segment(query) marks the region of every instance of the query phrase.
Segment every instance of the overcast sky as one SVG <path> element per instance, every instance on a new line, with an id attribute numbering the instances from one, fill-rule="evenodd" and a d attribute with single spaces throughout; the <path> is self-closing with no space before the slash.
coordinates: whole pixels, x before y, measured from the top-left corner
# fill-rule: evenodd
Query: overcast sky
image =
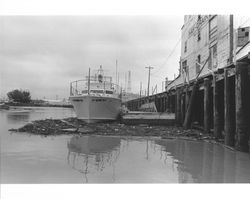
<path id="1" fill-rule="evenodd" d="M 5 96 L 8 91 L 18 88 L 23 89 L 28 89 L 31 93 L 33 99 L 47 97 L 45 98 L 55 99 L 57 94 L 59 98 L 68 98 L 69 94 L 69 82 L 77 79 L 81 79 L 87 73 L 89 66 L 93 70 L 102 65 L 105 70 L 115 78 L 115 60 L 118 59 L 118 69 L 120 76 L 120 80 L 124 87 L 125 72 L 131 70 L 132 91 L 136 93 L 139 92 L 140 80 L 143 84 L 143 88 L 146 89 L 148 72 L 145 68 L 147 66 L 153 66 L 151 81 L 151 86 L 158 84 L 158 91 L 161 90 L 161 82 L 167 77 L 173 80 L 174 74 L 178 73 L 178 63 L 180 55 L 180 45 L 181 27 L 183 24 L 183 16 L 0 16 L 0 49 L 1 97 Z"/>

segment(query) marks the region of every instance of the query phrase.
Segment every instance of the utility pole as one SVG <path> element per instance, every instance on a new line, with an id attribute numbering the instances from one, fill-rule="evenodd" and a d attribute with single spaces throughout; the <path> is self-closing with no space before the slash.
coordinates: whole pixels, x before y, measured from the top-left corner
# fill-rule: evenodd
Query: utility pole
<path id="1" fill-rule="evenodd" d="M 152 67 L 148 66 L 150 67 L 144 67 L 147 68 L 149 70 L 148 77 L 148 84 L 147 97 L 149 97 L 149 93 L 150 81 L 150 70 L 154 68 Z"/>
<path id="2" fill-rule="evenodd" d="M 118 84 L 118 80 L 117 71 L 118 61 L 116 59 L 116 86 Z"/>
<path id="3" fill-rule="evenodd" d="M 140 105 L 141 107 L 141 102 L 142 90 L 142 82 L 140 82 L 140 94 L 139 92 L 140 98 Z"/>
<path id="4" fill-rule="evenodd" d="M 141 99 L 142 91 L 142 82 L 140 82 L 140 93 L 139 94 Z"/>

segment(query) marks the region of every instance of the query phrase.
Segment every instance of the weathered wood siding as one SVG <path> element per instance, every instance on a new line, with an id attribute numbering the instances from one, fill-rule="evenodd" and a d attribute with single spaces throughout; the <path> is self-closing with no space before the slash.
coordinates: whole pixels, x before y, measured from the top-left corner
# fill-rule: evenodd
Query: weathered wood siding
<path id="1" fill-rule="evenodd" d="M 184 62 L 187 61 L 187 65 L 188 69 L 187 74 L 190 80 L 195 79 L 199 70 L 196 63 L 198 62 L 198 57 L 200 54 L 200 64 L 203 65 L 206 61 L 209 56 L 210 50 L 214 45 L 217 45 L 217 58 L 215 62 L 217 63 L 212 65 L 211 69 L 222 68 L 226 66 L 228 62 L 229 56 L 229 15 L 218 15 L 214 16 L 202 15 L 188 15 L 190 16 L 185 16 L 184 25 L 182 29 L 181 55 L 181 66 L 180 70 L 181 74 L 181 78 L 184 79 L 185 75 L 185 67 Z M 211 63 L 209 61 L 205 66 L 201 74 L 201 76 L 205 75 L 211 71 L 207 70 Z M 215 27 L 214 33 L 210 33 L 210 27 Z M 198 39 L 198 34 L 200 34 L 200 39 Z"/>

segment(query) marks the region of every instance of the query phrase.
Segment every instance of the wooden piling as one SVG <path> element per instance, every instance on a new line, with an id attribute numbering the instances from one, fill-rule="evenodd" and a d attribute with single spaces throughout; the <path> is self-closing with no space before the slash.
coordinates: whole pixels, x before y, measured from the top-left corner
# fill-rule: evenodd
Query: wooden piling
<path id="1" fill-rule="evenodd" d="M 177 89 L 176 94 L 176 110 L 175 114 L 176 118 L 176 123 L 178 126 L 181 125 L 181 90 L 179 89 Z"/>
<path id="2" fill-rule="evenodd" d="M 185 93 L 182 92 L 181 95 L 181 124 L 183 124 L 185 117 Z"/>
<path id="3" fill-rule="evenodd" d="M 162 101 L 162 96 L 160 94 L 159 99 L 159 112 L 162 112 L 162 104 L 163 106 Z"/>
<path id="4" fill-rule="evenodd" d="M 163 95 L 163 111 L 161 112 L 165 112 L 166 108 L 166 100 L 167 96 L 165 92 Z"/>
<path id="5" fill-rule="evenodd" d="M 236 64 L 235 85 L 235 94 L 236 114 L 236 149 L 241 151 L 248 152 L 249 150 L 249 143 L 248 145 L 249 137 L 248 131 L 247 116 L 247 103 L 249 103 L 248 98 L 248 87 L 249 87 L 247 83 L 248 79 L 248 68 L 247 63 L 241 62 L 237 62 Z"/>
<path id="6" fill-rule="evenodd" d="M 174 106 L 173 99 L 174 97 L 171 92 L 169 99 L 169 108 L 171 113 L 172 113 L 176 112 L 174 110 Z"/>
<path id="7" fill-rule="evenodd" d="M 205 78 L 204 81 L 204 132 L 208 134 L 210 133 L 211 123 L 211 102 L 210 98 L 211 92 L 210 93 L 211 88 L 210 81 L 208 78 Z"/>
<path id="8" fill-rule="evenodd" d="M 185 115 L 186 113 L 188 108 L 189 100 L 190 96 L 189 98 L 189 86 L 186 86 L 185 91 Z M 185 118 L 184 117 L 184 119 L 185 119 Z"/>
<path id="9" fill-rule="evenodd" d="M 214 135 L 216 139 L 222 138 L 222 120 L 220 112 L 221 107 L 220 106 L 219 99 L 220 101 L 220 94 L 219 85 L 217 81 L 216 83 L 216 75 L 214 75 L 213 80 L 213 108 L 214 114 L 213 112 L 214 126 Z"/>
<path id="10" fill-rule="evenodd" d="M 198 82 L 194 82 L 196 83 L 193 86 L 192 93 L 189 101 L 187 110 L 185 116 L 184 125 L 183 123 L 184 129 L 189 129 L 191 126 L 192 119 L 192 115 L 194 110 L 195 104 L 195 99 L 199 86 Z"/>
<path id="11" fill-rule="evenodd" d="M 232 95 L 235 88 L 233 88 L 232 84 L 233 83 L 229 81 L 228 73 L 228 69 L 225 69 L 224 72 L 224 110 L 225 108 L 224 116 L 225 114 L 224 118 L 225 122 L 224 121 L 225 139 L 225 144 L 229 146 L 234 147 L 235 133 L 235 110 L 234 105 L 235 103 L 234 96 Z"/>

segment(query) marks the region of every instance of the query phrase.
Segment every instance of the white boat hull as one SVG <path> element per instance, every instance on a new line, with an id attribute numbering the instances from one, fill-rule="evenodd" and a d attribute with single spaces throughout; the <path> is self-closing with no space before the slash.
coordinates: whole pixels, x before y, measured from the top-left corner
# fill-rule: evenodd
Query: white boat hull
<path id="1" fill-rule="evenodd" d="M 100 96 L 93 96 L 88 95 L 84 96 L 71 96 L 70 99 L 76 113 L 77 118 L 86 121 L 87 123 L 91 123 L 95 122 L 102 121 L 116 120 L 118 117 L 121 110 L 121 100 L 118 98 L 106 97 Z"/>

